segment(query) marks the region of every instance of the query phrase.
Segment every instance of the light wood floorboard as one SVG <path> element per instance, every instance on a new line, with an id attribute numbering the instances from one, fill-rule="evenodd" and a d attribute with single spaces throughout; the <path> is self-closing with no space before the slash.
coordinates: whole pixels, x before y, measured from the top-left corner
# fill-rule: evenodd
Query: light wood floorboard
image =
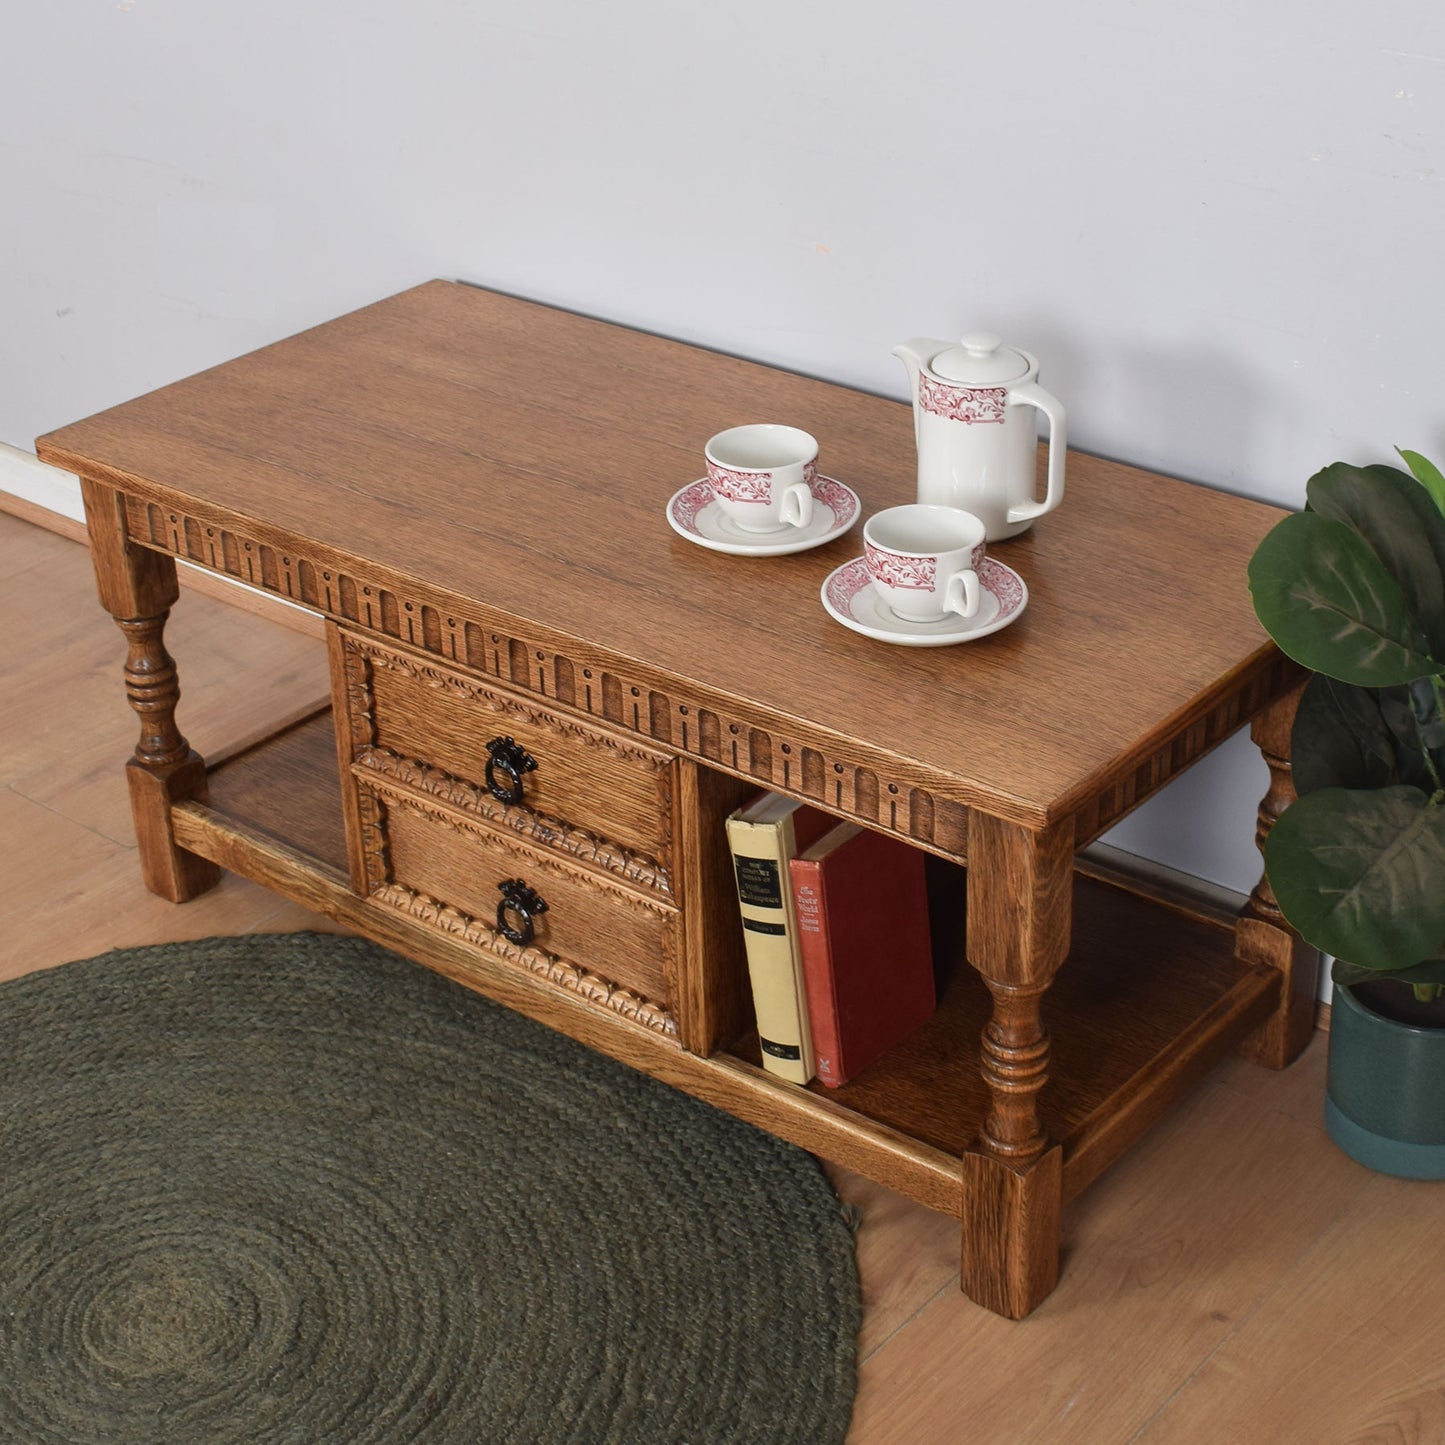
<path id="1" fill-rule="evenodd" d="M 861 1210 L 858 1248 L 865 1300 L 861 1376 L 852 1445 L 1022 1445 L 1027 1442 L 1253 1445 L 1445 1442 L 1445 1186 L 1405 1184 L 1369 1175 L 1328 1144 L 1320 1121 L 1325 1040 L 1318 1038 L 1295 1067 L 1278 1075 L 1235 1060 L 1221 1066 L 1187 1104 L 1067 1211 L 1063 1281 L 1030 1320 L 1013 1325 L 978 1309 L 959 1293 L 956 1223 L 844 1171 L 830 1171 L 842 1195 Z M 84 546 L 0 514 L 0 599 L 8 688 L 0 700 L 0 978 L 125 946 L 223 933 L 335 927 L 238 878 L 179 908 L 148 895 L 139 880 L 120 767 L 137 733 L 121 687 L 122 638 L 96 603 Z M 181 726 L 204 754 L 234 748 L 268 720 L 303 710 L 325 694 L 326 663 L 320 642 L 204 596 L 185 595 L 166 634 L 182 675 Z"/>
<path id="2" fill-rule="evenodd" d="M 336 927 L 333 923 L 237 877 L 179 908 L 148 893 L 140 884 L 122 765 L 134 746 L 138 725 L 123 696 L 124 640 L 97 600 L 84 546 L 0 513 L 0 663 L 9 684 L 0 697 L 0 861 L 0 978 L 104 952 L 110 948 L 230 933 Z M 320 639 L 264 621 L 212 597 L 186 592 L 167 627 L 166 642 L 181 668 L 180 725 L 195 746 L 209 756 L 240 746 L 277 718 L 314 707 L 326 698 L 326 653 Z"/>

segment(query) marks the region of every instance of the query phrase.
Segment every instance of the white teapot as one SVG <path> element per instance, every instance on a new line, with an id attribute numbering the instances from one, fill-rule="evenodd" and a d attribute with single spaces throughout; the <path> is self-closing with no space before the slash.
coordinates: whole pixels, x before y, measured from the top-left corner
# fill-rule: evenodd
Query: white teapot
<path id="1" fill-rule="evenodd" d="M 998 336 L 983 331 L 965 335 L 958 344 L 918 337 L 893 349 L 906 365 L 911 385 L 918 459 L 917 502 L 962 508 L 983 518 L 990 542 L 1011 537 L 1027 529 L 1036 518 L 1056 507 L 1063 498 L 1067 416 L 1059 401 L 1037 384 L 1038 362 L 1029 352 L 1003 347 Z M 1034 410 L 1043 411 L 1049 422 L 1049 457 L 1046 496 L 1035 501 L 1037 431 Z"/>

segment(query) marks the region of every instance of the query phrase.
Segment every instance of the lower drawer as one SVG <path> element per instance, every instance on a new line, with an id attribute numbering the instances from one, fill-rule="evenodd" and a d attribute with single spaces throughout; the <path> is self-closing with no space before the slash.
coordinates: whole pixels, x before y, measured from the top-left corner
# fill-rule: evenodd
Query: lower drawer
<path id="1" fill-rule="evenodd" d="M 675 908 L 557 860 L 554 855 L 527 847 L 470 818 L 403 791 L 380 790 L 359 784 L 374 814 L 382 848 L 372 855 L 370 886 L 373 894 L 400 888 L 444 904 L 505 935 L 514 944 L 535 949 L 666 1007 L 671 1005 L 678 916 Z M 545 909 L 526 900 L 508 903 L 501 886 L 507 882 L 528 890 Z"/>

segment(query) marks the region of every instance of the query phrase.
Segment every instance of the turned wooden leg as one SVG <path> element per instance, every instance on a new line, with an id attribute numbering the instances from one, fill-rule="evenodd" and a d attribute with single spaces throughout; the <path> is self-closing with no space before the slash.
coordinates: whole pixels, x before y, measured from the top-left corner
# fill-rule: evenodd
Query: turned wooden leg
<path id="1" fill-rule="evenodd" d="M 1041 1020 L 1041 1002 L 1069 947 L 1072 910 L 1073 842 L 1071 828 L 1037 833 L 977 813 L 970 818 L 967 906 L 968 961 L 985 978 L 994 1006 L 981 1040 L 981 1070 L 991 1101 L 977 1141 L 963 1157 L 964 1216 L 961 1286 L 972 1299 L 1011 1319 L 1025 1316 L 1050 1293 L 1057 1281 L 1062 1184 L 1062 1149 L 1046 1135 L 1039 1112 L 1039 1096 L 1048 1079 L 1049 1042 Z"/>
<path id="2" fill-rule="evenodd" d="M 1266 877 L 1261 877 L 1236 925 L 1236 956 L 1243 962 L 1272 968 L 1281 975 L 1280 1001 L 1269 1020 L 1240 1044 L 1241 1052 L 1255 1062 L 1280 1069 L 1293 1060 L 1308 1043 L 1316 1026 L 1320 952 L 1303 941 L 1285 921 Z M 1259 809 L 1256 841 L 1261 850 L 1276 819 L 1295 798 L 1290 761 L 1290 737 L 1300 693 L 1296 690 L 1256 718 L 1250 730 L 1270 769 L 1270 785 Z"/>
<path id="3" fill-rule="evenodd" d="M 126 536 L 122 498 L 109 487 L 82 480 L 95 576 L 101 601 L 127 638 L 128 650 L 124 673 L 127 697 L 140 721 L 140 736 L 127 768 L 127 779 L 144 881 L 151 892 L 180 903 L 214 886 L 221 876 L 215 864 L 176 846 L 171 826 L 171 806 L 178 801 L 206 799 L 206 766 L 178 730 L 175 713 L 180 692 L 176 666 L 163 645 L 164 624 L 179 593 L 174 559 L 133 545 Z"/>

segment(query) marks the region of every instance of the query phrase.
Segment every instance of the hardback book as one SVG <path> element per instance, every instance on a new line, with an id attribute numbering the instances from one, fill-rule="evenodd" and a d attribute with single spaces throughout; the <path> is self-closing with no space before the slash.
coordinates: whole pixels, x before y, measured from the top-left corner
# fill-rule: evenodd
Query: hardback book
<path id="1" fill-rule="evenodd" d="M 797 942 L 789 864 L 794 856 L 817 840 L 835 820 L 830 815 L 777 793 L 760 794 L 727 818 L 727 835 L 733 858 L 745 945 L 764 1069 L 797 1084 L 807 1084 L 815 1074 Z"/>
<path id="2" fill-rule="evenodd" d="M 923 852 L 900 840 L 844 822 L 795 856 L 790 865 L 801 959 L 817 1077 L 831 1088 L 847 1082 L 928 1018 L 936 1005 Z"/>

